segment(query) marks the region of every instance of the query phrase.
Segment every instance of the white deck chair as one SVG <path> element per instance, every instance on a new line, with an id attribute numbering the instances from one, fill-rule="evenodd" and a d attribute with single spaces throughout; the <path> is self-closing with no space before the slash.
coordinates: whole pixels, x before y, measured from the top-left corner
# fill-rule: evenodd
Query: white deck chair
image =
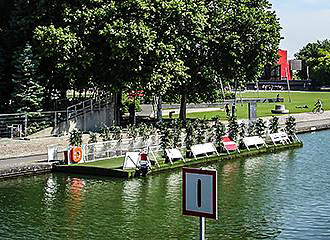
<path id="1" fill-rule="evenodd" d="M 280 133 L 275 133 L 269 134 L 269 138 L 270 137 L 272 141 L 275 146 L 278 145 L 275 143 L 281 143 L 283 145 L 291 143 L 291 142 L 288 137 L 286 133 L 284 132 L 278 132 Z"/>
<path id="2" fill-rule="evenodd" d="M 169 159 L 170 163 L 173 164 L 173 161 L 176 159 L 182 159 L 184 163 L 185 161 L 185 160 L 182 155 L 180 151 L 177 149 L 174 148 L 170 149 L 165 149 L 166 154 Z"/>
<path id="3" fill-rule="evenodd" d="M 196 160 L 198 159 L 197 156 L 198 155 L 204 155 L 208 156 L 207 155 L 204 150 L 203 145 L 204 144 L 195 144 L 197 145 L 192 145 L 191 147 L 191 151 L 193 155 Z"/>
<path id="4" fill-rule="evenodd" d="M 264 140 L 264 139 L 260 138 L 262 137 L 256 136 L 253 136 L 249 137 L 245 137 L 243 138 L 243 142 L 247 149 L 250 151 L 250 148 L 248 147 L 255 146 L 258 150 L 259 148 L 258 144 L 259 145 L 263 146 L 268 147 Z"/>
<path id="5" fill-rule="evenodd" d="M 219 156 L 218 152 L 217 152 L 216 148 L 213 143 L 204 143 L 203 145 L 205 153 L 207 154 L 208 153 L 216 153 L 217 156 Z"/>
<path id="6" fill-rule="evenodd" d="M 155 149 L 157 151 L 159 151 L 159 147 L 158 146 L 154 146 L 154 147 L 149 146 L 148 149 L 148 151 L 151 155 L 151 161 L 155 162 L 158 167 L 160 167 L 160 165 L 157 159 L 157 157 L 155 153 L 154 154 Z"/>
<path id="7" fill-rule="evenodd" d="M 128 169 L 137 168 L 139 167 L 140 153 L 141 152 L 126 152 L 125 158 L 123 166 L 123 169 Z"/>

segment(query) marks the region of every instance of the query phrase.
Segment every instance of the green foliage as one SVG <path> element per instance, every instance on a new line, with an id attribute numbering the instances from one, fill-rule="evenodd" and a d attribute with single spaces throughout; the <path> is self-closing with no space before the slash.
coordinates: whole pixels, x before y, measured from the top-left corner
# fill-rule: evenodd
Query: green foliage
<path id="1" fill-rule="evenodd" d="M 153 126 L 152 125 L 148 126 L 147 124 L 143 123 L 142 123 L 138 125 L 138 135 L 143 137 L 143 139 L 144 141 L 148 139 L 150 136 L 151 135 L 153 134 L 154 130 Z"/>
<path id="2" fill-rule="evenodd" d="M 226 135 L 226 129 L 224 124 L 219 121 L 221 120 L 217 119 L 216 119 L 214 124 L 215 132 L 216 141 L 219 147 L 221 146 L 221 138 Z"/>
<path id="3" fill-rule="evenodd" d="M 228 133 L 229 137 L 235 141 L 238 139 L 238 135 L 239 127 L 237 120 L 237 117 L 235 116 L 231 116 L 230 118 L 229 116 L 228 123 Z"/>
<path id="4" fill-rule="evenodd" d="M 116 125 L 113 125 L 110 128 L 111 133 L 112 131 L 112 139 L 115 140 L 119 140 L 119 142 L 122 138 L 122 129 L 121 127 Z"/>
<path id="5" fill-rule="evenodd" d="M 194 125 L 195 126 L 191 121 L 187 121 L 186 124 L 186 139 L 185 137 L 186 147 L 187 151 L 189 151 L 191 150 L 191 146 L 195 144 L 196 142 L 196 136 L 195 129 Z"/>
<path id="6" fill-rule="evenodd" d="M 127 135 L 128 133 L 128 137 L 135 139 L 137 137 L 138 137 L 139 134 L 138 129 L 135 125 L 131 124 L 127 127 L 128 130 Z"/>
<path id="7" fill-rule="evenodd" d="M 255 136 L 256 134 L 256 122 L 252 121 L 250 121 L 247 129 L 247 136 Z"/>
<path id="8" fill-rule="evenodd" d="M 174 133 L 173 128 L 168 125 L 169 124 L 163 123 L 160 127 L 160 135 L 161 133 L 160 139 L 160 143 L 162 150 L 163 148 L 164 155 L 166 155 L 165 153 L 165 149 L 174 147 L 173 146 L 174 140 Z"/>
<path id="9" fill-rule="evenodd" d="M 88 143 L 97 143 L 97 134 L 93 132 L 89 132 L 89 138 Z"/>
<path id="10" fill-rule="evenodd" d="M 103 126 L 100 131 L 100 136 L 103 142 L 104 141 L 108 141 L 112 140 L 112 136 L 110 128 L 107 126 Z"/>
<path id="11" fill-rule="evenodd" d="M 173 147 L 176 148 L 180 148 L 181 146 L 181 140 L 182 126 L 183 128 L 181 120 L 177 119 L 176 120 L 172 120 L 173 137 Z"/>
<path id="12" fill-rule="evenodd" d="M 55 97 L 64 96 L 67 89 L 81 90 L 95 88 L 116 92 L 128 92 L 142 87 L 148 95 L 155 92 L 161 95 L 168 94 L 173 99 L 188 92 L 188 102 L 207 101 L 214 101 L 219 98 L 220 83 L 234 85 L 238 81 L 244 82 L 256 79 L 262 70 L 265 63 L 274 62 L 280 39 L 280 28 L 278 20 L 268 1 L 252 1 L 248 0 L 234 1 L 211 1 L 193 0 L 179 1 L 175 0 L 161 1 L 140 0 L 136 1 L 93 0 L 79 1 L 38 1 L 32 4 L 24 0 L 15 0 L 13 5 L 8 3 L 6 8 L 10 10 L 1 16 L 4 28 L 0 43 L 9 52 L 7 59 L 11 58 L 14 52 L 28 41 L 33 43 L 33 51 L 41 61 L 38 69 L 43 77 L 41 84 L 44 88 L 45 104 Z M 6 66 L 5 78 L 12 76 L 13 66 Z"/>
<path id="13" fill-rule="evenodd" d="M 260 137 L 261 137 L 265 134 L 266 126 L 265 121 L 263 119 L 259 118 L 255 123 L 255 134 Z"/>
<path id="14" fill-rule="evenodd" d="M 32 51 L 31 45 L 27 43 L 23 49 L 16 52 L 15 57 L 14 63 L 15 70 L 12 76 L 12 80 L 14 87 L 12 95 L 12 106 L 15 111 L 20 112 L 38 111 L 42 110 L 43 90 L 45 89 L 40 85 L 39 78 L 40 80 L 39 74 L 37 71 L 38 63 L 34 57 Z"/>
<path id="15" fill-rule="evenodd" d="M 270 133 L 277 133 L 279 130 L 279 118 L 275 116 L 273 116 L 272 119 L 269 120 L 269 127 Z"/>
<path id="16" fill-rule="evenodd" d="M 245 122 L 241 122 L 239 125 L 238 137 L 241 139 L 242 139 L 247 136 L 248 136 L 248 127 L 246 123 Z"/>
<path id="17" fill-rule="evenodd" d="M 206 135 L 208 127 L 207 121 L 204 119 L 196 119 L 198 120 L 194 121 L 194 128 L 196 132 L 196 142 L 199 144 L 204 143 L 206 138 Z"/>
<path id="18" fill-rule="evenodd" d="M 294 117 L 293 116 L 289 116 L 291 117 L 288 117 L 285 123 L 285 131 L 288 135 L 289 136 L 293 138 L 293 137 L 296 132 L 296 121 Z"/>
<path id="19" fill-rule="evenodd" d="M 298 76 L 302 79 L 307 79 L 307 77 L 312 78 L 312 83 L 314 86 L 329 85 L 330 73 L 330 40 L 326 39 L 326 40 L 314 42 L 315 43 L 309 43 L 305 46 L 297 53 L 295 55 L 296 58 L 304 61 L 308 67 L 309 75 L 307 76 L 307 68 L 306 67 L 299 71 Z"/>
<path id="20" fill-rule="evenodd" d="M 122 97 L 122 113 L 128 113 L 129 111 L 129 106 L 135 103 L 135 111 L 137 112 L 141 112 L 142 110 L 140 102 L 140 99 L 137 97 L 134 102 L 134 100 L 133 98 L 129 98 L 127 94 L 123 94 Z"/>
<path id="21" fill-rule="evenodd" d="M 82 132 L 76 129 L 73 129 L 69 134 L 69 142 L 70 146 L 81 146 L 82 144 Z"/>

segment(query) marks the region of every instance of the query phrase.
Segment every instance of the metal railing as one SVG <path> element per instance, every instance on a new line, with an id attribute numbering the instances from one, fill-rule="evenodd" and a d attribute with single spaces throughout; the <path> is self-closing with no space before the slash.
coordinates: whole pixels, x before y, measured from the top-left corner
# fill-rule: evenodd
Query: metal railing
<path id="1" fill-rule="evenodd" d="M 98 97 L 94 99 L 92 99 L 86 100 L 68 107 L 67 110 L 67 120 L 75 118 L 83 114 L 94 110 L 98 110 L 104 107 L 106 107 L 110 104 L 112 103 L 113 99 L 112 94 L 111 96 L 102 98 Z"/>
<path id="2" fill-rule="evenodd" d="M 49 127 L 56 127 L 59 122 L 66 120 L 66 111 L 46 111 L 44 112 L 36 112 L 20 113 L 4 114 L 0 114 L 0 137 L 20 137 L 27 136 L 35 132 L 43 129 Z"/>
<path id="3" fill-rule="evenodd" d="M 160 135 L 152 135 L 147 139 L 142 138 L 144 137 L 131 138 L 119 140 L 115 140 L 95 143 L 85 144 L 83 146 L 83 158 L 84 162 L 87 162 L 108 159 L 114 157 L 120 157 L 125 156 L 126 152 L 135 151 L 146 149 L 150 147 L 160 146 Z"/>

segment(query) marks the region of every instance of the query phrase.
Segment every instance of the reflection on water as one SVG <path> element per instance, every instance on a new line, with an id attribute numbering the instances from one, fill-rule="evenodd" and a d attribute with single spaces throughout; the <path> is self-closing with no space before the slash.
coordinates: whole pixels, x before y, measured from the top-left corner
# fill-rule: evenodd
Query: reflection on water
<path id="1" fill-rule="evenodd" d="M 193 217 L 182 217 L 181 212 L 181 170 L 173 171 L 147 177 L 127 180 L 62 174 L 54 174 L 0 181 L 0 239 L 166 239 L 198 239 L 198 219 Z M 206 220 L 206 234 L 208 239 L 330 239 L 330 160 L 327 153 L 327 140 L 330 136 L 330 130 L 314 134 L 307 134 L 300 136 L 306 145 L 302 148 L 267 155 L 215 164 L 209 166 L 218 170 L 218 191 L 219 221 Z"/>

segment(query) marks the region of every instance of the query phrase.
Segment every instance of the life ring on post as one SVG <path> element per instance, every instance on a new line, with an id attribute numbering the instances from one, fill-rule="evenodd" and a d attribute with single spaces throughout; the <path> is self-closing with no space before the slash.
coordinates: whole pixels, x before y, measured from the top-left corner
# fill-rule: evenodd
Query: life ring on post
<path id="1" fill-rule="evenodd" d="M 82 160 L 82 148 L 80 147 L 73 147 L 71 151 L 71 159 L 73 162 L 78 163 Z"/>

